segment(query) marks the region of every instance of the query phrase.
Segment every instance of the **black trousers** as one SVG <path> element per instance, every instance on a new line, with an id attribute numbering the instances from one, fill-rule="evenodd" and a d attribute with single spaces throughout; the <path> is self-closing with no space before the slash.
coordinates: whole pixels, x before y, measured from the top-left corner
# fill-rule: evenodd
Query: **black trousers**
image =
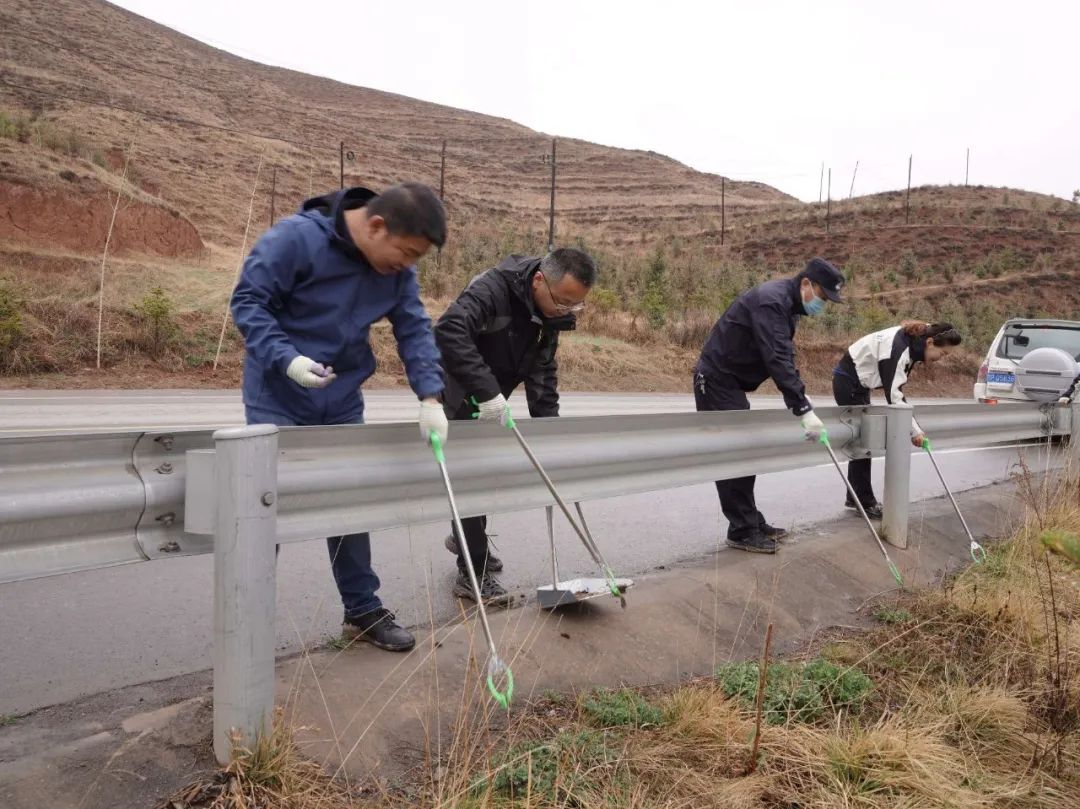
<path id="1" fill-rule="evenodd" d="M 764 516 L 757 510 L 754 491 L 756 476 L 748 476 L 715 482 L 723 513 L 728 522 L 728 539 L 742 539 L 762 529 L 766 523 Z M 715 411 L 750 410 L 747 395 L 733 378 L 726 376 L 710 376 L 694 373 L 694 392 L 697 411 Z"/>
<path id="2" fill-rule="evenodd" d="M 869 405 L 871 400 L 871 391 L 849 376 L 834 373 L 833 380 L 834 399 L 839 406 L 858 406 Z M 871 459 L 849 460 L 848 469 L 848 480 L 864 507 L 869 507 L 877 502 L 872 486 L 871 475 Z M 845 496 L 850 497 L 846 490 Z"/>
<path id="3" fill-rule="evenodd" d="M 469 554 L 478 577 L 482 575 L 486 567 L 489 550 L 489 543 L 486 531 L 487 520 L 486 516 L 463 518 L 461 521 L 465 536 L 464 544 L 455 527 L 451 523 L 451 530 L 458 542 L 459 549 L 464 547 Z M 467 399 L 454 414 L 451 420 L 471 420 L 475 409 Z M 459 554 L 457 562 L 460 572 L 466 572 L 464 557 Z"/>

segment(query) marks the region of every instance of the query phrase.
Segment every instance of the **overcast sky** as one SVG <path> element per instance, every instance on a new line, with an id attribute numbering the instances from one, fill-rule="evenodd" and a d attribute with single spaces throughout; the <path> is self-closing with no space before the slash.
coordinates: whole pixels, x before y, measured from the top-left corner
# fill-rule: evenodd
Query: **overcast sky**
<path id="1" fill-rule="evenodd" d="M 818 200 L 821 163 L 832 168 L 833 197 L 847 197 L 857 159 L 856 194 L 904 187 L 909 153 L 914 155 L 913 183 L 964 183 L 965 149 L 971 147 L 971 183 L 1022 187 L 1068 198 L 1080 185 L 1080 1 L 912 0 L 899 4 L 858 0 L 760 0 L 641 3 L 630 0 L 404 0 L 324 0 L 300 4 L 244 0 L 119 0 L 121 6 L 241 56 L 351 83 L 507 118 L 551 134 L 664 153 L 701 170 L 765 182 L 805 200 Z"/>

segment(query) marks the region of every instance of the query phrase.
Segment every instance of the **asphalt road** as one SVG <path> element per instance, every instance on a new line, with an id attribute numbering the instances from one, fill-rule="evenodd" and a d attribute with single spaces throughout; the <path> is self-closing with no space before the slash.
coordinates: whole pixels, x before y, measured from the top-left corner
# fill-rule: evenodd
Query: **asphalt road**
<path id="1" fill-rule="evenodd" d="M 67 575 L 0 586 L 0 714 L 17 713 L 118 687 L 204 669 L 211 665 L 212 556 L 203 555 Z M 708 485 L 600 501 L 586 506 L 590 526 L 619 575 L 631 575 L 717 551 L 725 528 L 714 489 Z M 63 393 L 7 392 L 0 395 L 0 435 L 46 430 L 131 429 L 142 427 L 214 427 L 241 421 L 238 394 L 219 392 L 69 392 Z M 381 597 L 407 626 L 445 620 L 459 611 L 450 591 L 455 565 L 442 543 L 447 531 L 439 525 L 377 532 L 373 535 L 375 566 L 383 582 Z M 278 574 L 278 642 L 282 653 L 325 641 L 337 629 L 341 615 L 324 542 L 283 545 Z M 760 477 L 758 503 L 770 521 L 808 534 L 828 529 L 820 523 L 837 518 L 859 519 L 842 508 L 843 487 L 831 465 Z M 512 590 L 531 594 L 549 569 L 543 513 L 539 510 L 496 517 L 492 526 L 499 555 L 506 561 L 504 584 Z M 1016 448 L 940 453 L 938 462 L 957 490 L 1005 480 L 1019 458 Z M 692 410 L 690 396 L 642 394 L 569 394 L 564 399 L 566 415 Z M 369 395 L 369 421 L 415 418 L 415 398 L 405 392 L 375 392 Z M 590 561 L 566 524 L 557 524 L 563 578 L 593 574 Z M 913 457 L 912 494 L 916 500 L 941 495 L 940 487 L 923 457 Z M 1042 450 L 1028 449 L 1028 461 L 1038 470 L 1058 459 Z M 876 484 L 880 493 L 882 469 L 875 462 Z M 755 406 L 779 406 L 779 401 L 762 399 Z"/>

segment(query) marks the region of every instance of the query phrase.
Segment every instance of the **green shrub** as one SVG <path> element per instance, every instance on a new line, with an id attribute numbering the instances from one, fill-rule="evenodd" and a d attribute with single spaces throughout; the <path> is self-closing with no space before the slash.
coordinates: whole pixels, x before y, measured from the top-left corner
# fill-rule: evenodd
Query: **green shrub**
<path id="1" fill-rule="evenodd" d="M 628 689 L 622 689 L 616 691 L 600 690 L 596 691 L 582 702 L 582 709 L 585 715 L 602 727 L 631 726 L 635 727 L 656 726 L 663 724 L 664 718 L 663 712 L 657 707 L 651 704 L 640 695 Z"/>
<path id="2" fill-rule="evenodd" d="M 161 287 L 157 285 L 134 307 L 142 329 L 142 345 L 155 358 L 159 357 L 174 340 L 178 333 L 178 329 L 174 319 L 174 304 Z"/>
<path id="3" fill-rule="evenodd" d="M 492 768 L 498 771 L 490 781 L 492 791 L 514 798 L 531 793 L 534 799 L 545 799 L 547 803 L 577 806 L 574 796 L 589 785 L 589 774 L 598 767 L 615 764 L 619 759 L 619 750 L 608 747 L 606 734 L 593 730 L 584 730 L 576 732 L 561 732 L 548 743 L 533 741 L 514 746 L 495 761 Z M 474 795 L 483 796 L 489 787 L 486 778 L 475 786 Z"/>
<path id="4" fill-rule="evenodd" d="M 874 610 L 873 614 L 874 618 L 883 623 L 890 624 L 905 624 L 911 622 L 913 618 L 912 614 L 907 609 L 901 608 L 893 608 L 881 606 Z"/>
<path id="5" fill-rule="evenodd" d="M 4 283 L 0 281 L 0 352 L 7 353 L 15 348 L 24 336 L 21 316 L 22 302 L 11 288 Z"/>
<path id="6" fill-rule="evenodd" d="M 769 665 L 763 697 L 763 715 L 770 724 L 778 725 L 793 721 L 810 723 L 818 720 L 830 709 L 835 710 L 841 707 L 858 708 L 866 694 L 872 689 L 872 682 L 864 673 L 852 668 L 843 668 L 828 660 L 817 658 L 805 664 L 780 662 Z M 754 709 L 760 671 L 759 663 L 752 661 L 724 665 L 717 670 L 716 675 L 725 693 L 730 697 L 739 699 L 747 709 Z"/>

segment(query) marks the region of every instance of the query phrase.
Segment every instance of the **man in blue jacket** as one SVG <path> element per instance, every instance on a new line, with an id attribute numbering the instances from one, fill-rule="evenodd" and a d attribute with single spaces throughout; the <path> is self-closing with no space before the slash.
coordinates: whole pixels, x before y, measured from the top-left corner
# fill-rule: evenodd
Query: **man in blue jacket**
<path id="1" fill-rule="evenodd" d="M 371 325 L 385 317 L 390 320 L 410 385 L 420 400 L 419 420 L 421 436 L 426 442 L 433 431 L 445 441 L 448 423 L 438 397 L 445 386 L 430 321 L 421 301 L 415 264 L 433 245 L 442 247 L 446 236 L 445 212 L 437 196 L 423 184 L 403 183 L 378 194 L 364 188 L 352 188 L 306 201 L 298 213 L 280 221 L 260 238 L 247 258 L 231 302 L 233 317 L 246 342 L 243 393 L 247 423 L 270 423 L 282 426 L 363 423 L 364 403 L 360 387 L 377 367 L 368 337 Z M 414 636 L 398 624 L 376 595 L 380 582 L 372 568 L 368 533 L 328 538 L 333 574 L 344 605 L 343 636 L 396 652 L 413 648 Z"/>
<path id="2" fill-rule="evenodd" d="M 826 260 L 814 257 L 796 277 L 766 282 L 740 295 L 717 321 L 702 351 L 695 370 L 694 388 L 697 411 L 748 410 L 749 403 L 746 393 L 754 391 L 767 379 L 771 378 L 783 396 L 785 404 L 801 422 L 807 438 L 817 440 L 827 430 L 805 395 L 805 388 L 794 362 L 794 336 L 798 318 L 804 315 L 815 316 L 823 312 L 827 301 L 841 302 L 842 273 Z M 754 493 L 755 476 L 715 481 L 722 509 L 728 523 L 727 545 L 756 553 L 776 553 L 777 542 L 786 532 L 768 524 L 756 505 Z"/>

